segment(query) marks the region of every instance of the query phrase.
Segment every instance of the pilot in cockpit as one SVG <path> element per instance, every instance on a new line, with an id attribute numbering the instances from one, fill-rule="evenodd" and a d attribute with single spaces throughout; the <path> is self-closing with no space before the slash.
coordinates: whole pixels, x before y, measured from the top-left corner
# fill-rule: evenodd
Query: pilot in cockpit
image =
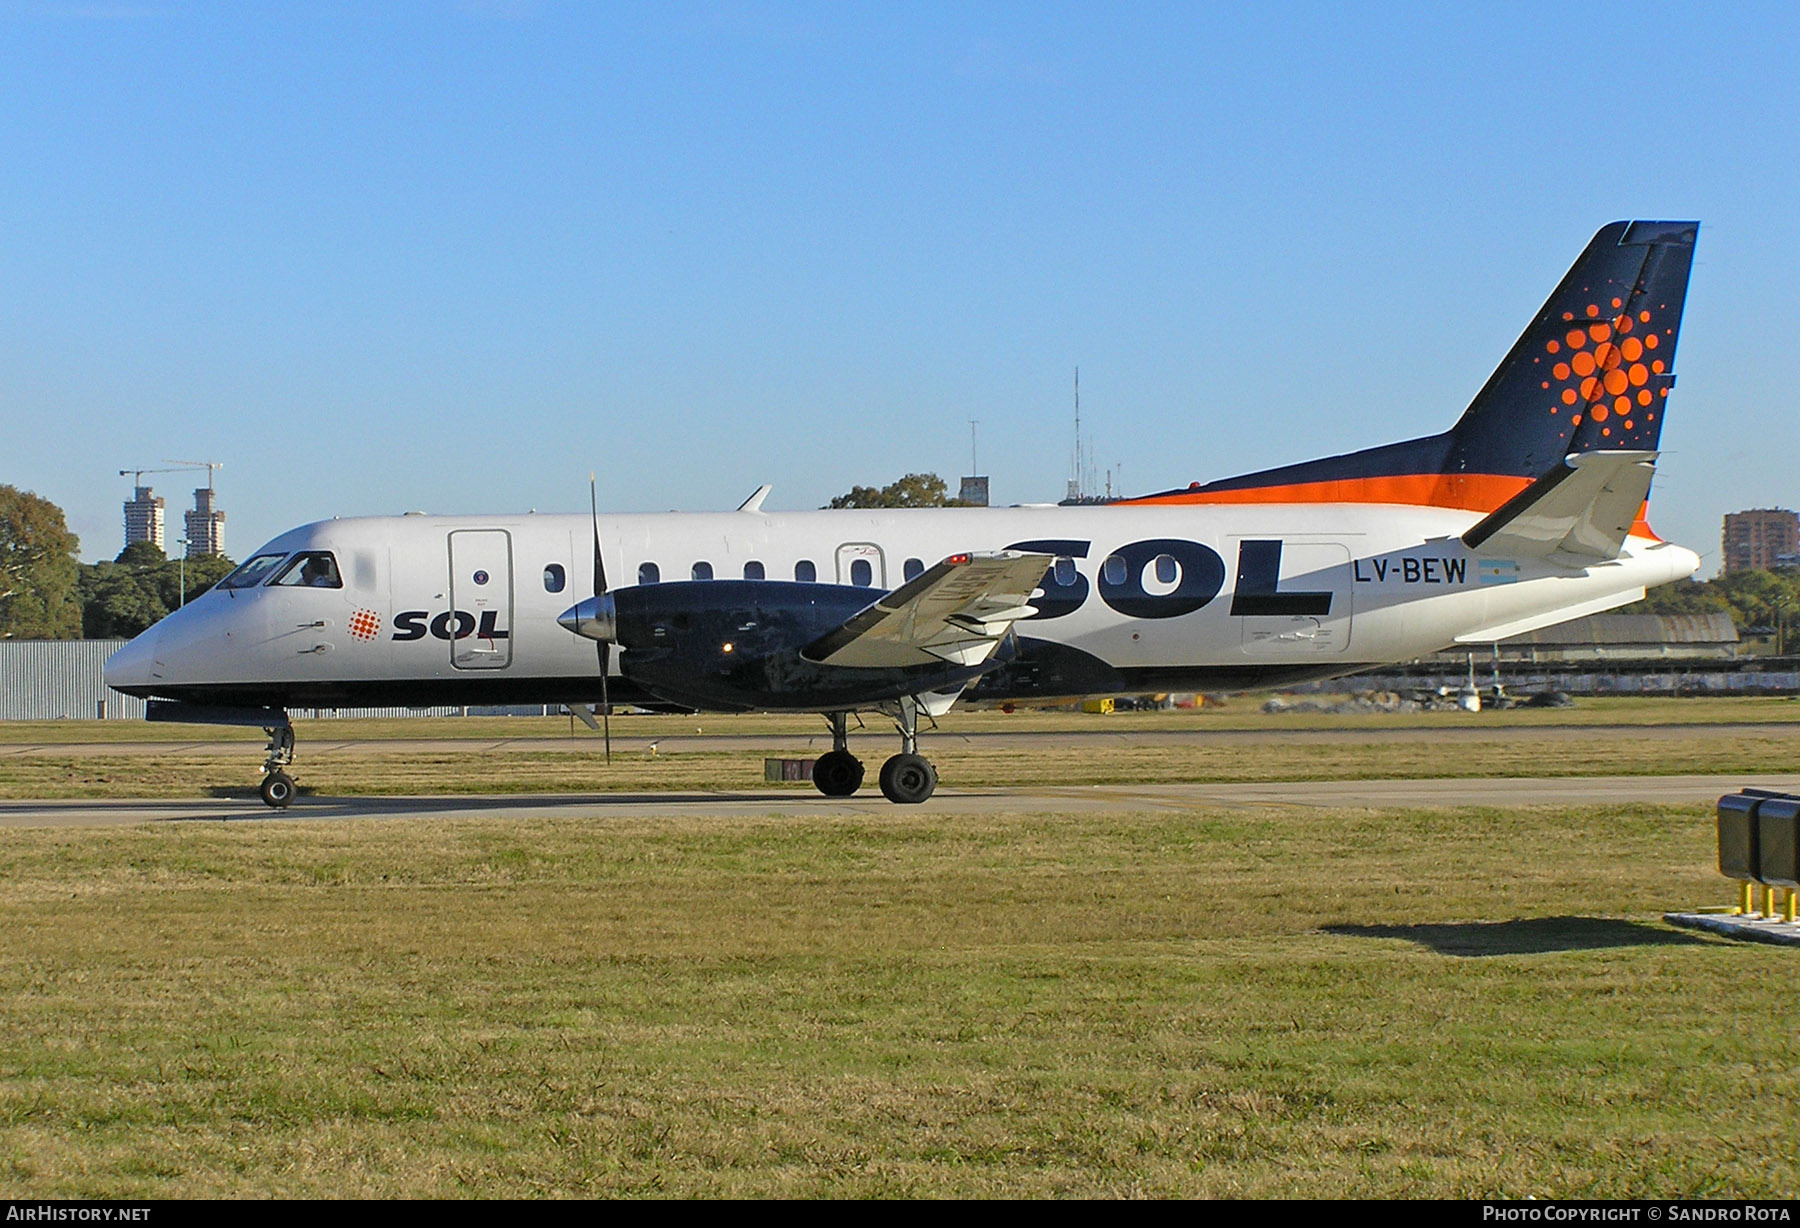
<path id="1" fill-rule="evenodd" d="M 336 587 L 338 583 L 333 558 L 327 554 L 313 554 L 306 558 L 301 568 L 300 579 L 301 586 L 324 587 Z"/>

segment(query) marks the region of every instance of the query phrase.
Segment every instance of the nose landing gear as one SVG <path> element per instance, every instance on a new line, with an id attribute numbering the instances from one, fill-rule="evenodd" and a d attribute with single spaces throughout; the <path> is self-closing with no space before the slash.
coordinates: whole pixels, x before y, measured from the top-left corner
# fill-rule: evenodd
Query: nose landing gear
<path id="1" fill-rule="evenodd" d="M 295 739 L 292 725 L 285 724 L 278 726 L 265 726 L 264 731 L 269 737 L 263 769 L 264 777 L 259 787 L 259 793 L 263 802 L 271 808 L 284 809 L 291 804 L 295 791 L 294 781 L 283 769 L 293 762 Z"/>

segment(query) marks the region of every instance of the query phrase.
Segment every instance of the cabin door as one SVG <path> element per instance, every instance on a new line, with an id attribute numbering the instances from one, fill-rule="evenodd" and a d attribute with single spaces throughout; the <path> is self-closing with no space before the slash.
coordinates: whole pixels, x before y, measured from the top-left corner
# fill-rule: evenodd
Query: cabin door
<path id="1" fill-rule="evenodd" d="M 503 530 L 460 530 L 449 533 L 449 586 L 450 610 L 444 617 L 449 635 L 452 666 L 464 670 L 504 669 L 512 663 L 513 573 L 510 534 Z"/>
<path id="2" fill-rule="evenodd" d="M 1350 552 L 1346 546 L 1333 542 L 1285 540 L 1272 536 L 1237 540 L 1237 571 L 1230 612 L 1241 621 L 1241 651 L 1256 658 L 1317 658 L 1343 655 L 1348 649 L 1351 629 L 1352 581 Z"/>

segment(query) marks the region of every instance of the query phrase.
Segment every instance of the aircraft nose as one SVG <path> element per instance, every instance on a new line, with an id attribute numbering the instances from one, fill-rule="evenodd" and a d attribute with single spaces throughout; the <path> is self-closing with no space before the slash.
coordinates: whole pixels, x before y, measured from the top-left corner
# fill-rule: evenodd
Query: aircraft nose
<path id="1" fill-rule="evenodd" d="M 162 627 L 157 625 L 141 633 L 111 655 L 103 665 L 103 680 L 108 687 L 125 693 L 129 693 L 151 687 L 156 669 L 156 650 Z"/>

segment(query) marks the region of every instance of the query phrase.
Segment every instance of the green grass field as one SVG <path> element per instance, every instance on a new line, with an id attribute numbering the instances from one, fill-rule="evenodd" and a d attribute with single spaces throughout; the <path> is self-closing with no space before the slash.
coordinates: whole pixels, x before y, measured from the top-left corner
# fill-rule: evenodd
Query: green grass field
<path id="1" fill-rule="evenodd" d="M 1585 700 L 1573 709 L 1351 715 L 1265 714 L 1251 702 L 1226 708 L 1091 716 L 1077 713 L 954 713 L 921 740 L 946 786 L 977 787 L 1058 784 L 1581 775 L 1708 772 L 1781 773 L 1800 765 L 1800 703 L 1785 699 Z M 816 755 L 829 746 L 816 716 L 624 716 L 614 723 L 619 752 L 606 764 L 600 738 L 559 718 L 480 718 L 371 721 L 321 720 L 297 722 L 299 757 L 293 773 L 303 791 L 331 795 L 520 793 L 764 788 L 763 759 L 770 754 Z M 20 722 L 0 725 L 0 798 L 251 796 L 260 777 L 260 731 L 122 722 Z M 646 753 L 648 740 L 697 732 L 785 738 L 782 747 Z M 1093 745 L 1051 752 L 1026 743 L 983 741 L 982 733 L 1030 731 L 1110 734 Z M 873 768 L 896 748 L 892 733 L 873 723 L 852 745 Z M 1170 744 L 1145 735 L 1207 733 L 1230 735 Z M 1378 735 L 1445 730 L 1455 742 Z M 134 743 L 179 743 L 174 750 L 129 754 Z M 446 743 L 429 749 L 401 745 L 407 738 Z M 105 742 L 108 754 L 85 749 Z M 529 750 L 511 743 L 532 738 Z"/>
<path id="2" fill-rule="evenodd" d="M 945 734 L 1010 730 L 1115 729 L 1129 732 L 1144 729 L 1248 730 L 1440 728 L 1502 729 L 1595 725 L 1688 726 L 1725 723 L 1800 723 L 1800 697 L 1702 697 L 1682 698 L 1584 697 L 1567 709 L 1518 708 L 1467 713 L 1458 710 L 1344 714 L 1262 711 L 1261 697 L 1249 697 L 1192 709 L 1120 712 L 1101 716 L 1058 710 L 954 710 L 940 722 Z M 379 719 L 306 719 L 295 721 L 302 742 L 343 738 L 368 741 L 431 738 L 478 740 L 568 735 L 582 740 L 593 736 L 566 716 Z M 263 735 L 255 729 L 125 721 L 0 721 L 0 747 L 41 742 L 215 741 L 260 743 Z M 666 731 L 690 731 L 697 726 L 719 734 L 793 733 L 802 737 L 817 735 L 825 726 L 815 715 L 618 715 L 613 730 L 621 737 L 655 737 Z"/>
<path id="3" fill-rule="evenodd" d="M 294 823 L 6 832 L 0 930 L 0 1196 L 931 1195 L 1791 1196 L 1800 1184 L 1800 1153 L 1786 1109 L 1800 1090 L 1800 1041 L 1786 1019 L 1797 953 L 1675 932 L 1654 919 L 1665 906 L 1724 901 L 1703 812 L 1632 807 L 1598 810 L 1032 815 L 946 820 L 915 810 L 871 820 Z"/>
<path id="4" fill-rule="evenodd" d="M 1788 1122 L 1800 1082 L 1800 1037 L 1788 1022 L 1798 951 L 1730 943 L 1662 925 L 1664 910 L 1729 902 L 1704 806 L 1392 811 L 1269 808 L 963 817 L 904 807 L 870 817 L 620 820 L 576 807 L 560 820 L 288 821 L 0 831 L 0 1197 L 423 1196 L 1795 1196 L 1800 1148 Z M 1382 743 L 1340 718 L 1331 737 L 1140 749 L 959 751 L 951 724 L 930 746 L 950 783 L 1190 772 L 1429 774 L 1433 756 L 1542 774 L 1554 764 L 1793 771 L 1795 742 L 1781 701 L 1713 709 L 1627 704 L 1490 727 L 1493 739 Z M 573 752 L 490 755 L 474 743 L 444 756 L 484 790 L 603 787 L 593 738 Z M 429 789 L 400 759 L 363 744 L 306 758 L 300 777 L 379 792 Z M 171 761 L 170 791 L 255 780 L 256 746 L 234 743 Z M 631 760 L 630 771 L 684 774 L 760 769 L 762 752 Z M 125 797 L 149 757 L 93 755 L 50 770 L 116 772 L 103 788 Z M 0 791 L 42 797 L 32 755 L 0 752 Z M 472 722 L 438 721 L 368 738 L 432 736 Z M 0 749 L 61 740 L 13 728 L 0 726 Z"/>

